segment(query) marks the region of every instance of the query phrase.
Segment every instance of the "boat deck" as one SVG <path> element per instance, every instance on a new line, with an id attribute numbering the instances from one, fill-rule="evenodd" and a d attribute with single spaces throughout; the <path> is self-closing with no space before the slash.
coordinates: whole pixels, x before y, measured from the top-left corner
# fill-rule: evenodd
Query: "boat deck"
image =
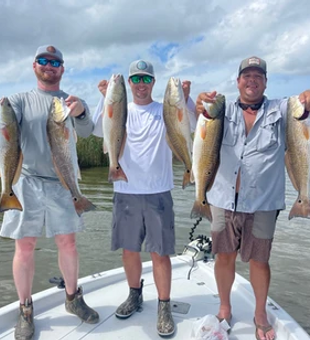
<path id="1" fill-rule="evenodd" d="M 143 266 L 143 276 L 144 281 L 143 296 L 144 300 L 141 310 L 127 319 L 119 319 L 115 317 L 114 313 L 119 304 L 123 302 L 128 296 L 128 288 L 124 272 L 122 268 L 100 273 L 84 278 L 79 281 L 84 290 L 85 301 L 92 307 L 97 310 L 100 316 L 100 322 L 95 325 L 84 324 L 77 317 L 66 313 L 64 305 L 65 292 L 55 287 L 34 295 L 35 324 L 36 330 L 34 339 L 55 340 L 71 340 L 84 339 L 88 340 L 103 339 L 115 340 L 160 339 L 156 331 L 157 311 L 157 293 L 153 278 L 151 262 L 145 262 Z M 172 310 L 176 326 L 176 332 L 173 338 L 179 340 L 190 340 L 193 321 L 208 314 L 217 314 L 219 303 L 213 269 L 213 262 L 205 263 L 201 261 L 196 262 L 188 279 L 192 261 L 189 256 L 179 256 L 172 259 L 173 273 L 171 297 Z M 236 274 L 236 279 L 232 292 L 233 315 L 232 324 L 232 331 L 228 339 L 235 340 L 255 340 L 255 329 L 253 324 L 254 302 L 252 290 L 248 281 Z M 279 306 L 273 301 L 269 299 L 268 310 L 269 318 L 278 334 L 277 340 L 310 340 L 309 335 Z M 18 313 L 18 303 L 16 302 L 0 309 L 0 340 L 14 340 L 14 327 Z"/>

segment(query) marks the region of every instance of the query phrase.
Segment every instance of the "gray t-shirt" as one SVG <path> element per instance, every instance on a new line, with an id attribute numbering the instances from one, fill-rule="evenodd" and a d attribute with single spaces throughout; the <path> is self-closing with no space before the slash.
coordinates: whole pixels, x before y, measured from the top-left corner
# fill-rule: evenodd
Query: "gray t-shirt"
<path id="1" fill-rule="evenodd" d="M 47 119 L 52 102 L 53 96 L 66 99 L 69 95 L 61 90 L 57 91 L 44 91 L 39 89 L 35 89 L 29 92 L 14 94 L 8 98 L 14 110 L 21 129 L 21 146 L 23 157 L 22 175 L 29 176 L 33 176 L 45 178 L 51 180 L 59 180 L 53 165 L 51 151 L 47 136 Z M 92 133 L 94 126 L 92 122 L 89 118 L 89 110 L 85 102 L 82 101 L 85 108 L 86 116 L 82 119 L 71 117 L 72 121 L 78 135 L 82 137 L 87 137 Z"/>

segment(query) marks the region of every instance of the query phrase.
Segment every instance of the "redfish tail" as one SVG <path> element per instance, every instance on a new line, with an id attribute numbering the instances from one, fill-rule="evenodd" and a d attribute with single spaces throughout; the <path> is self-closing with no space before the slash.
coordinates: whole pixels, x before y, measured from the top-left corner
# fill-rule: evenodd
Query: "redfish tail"
<path id="1" fill-rule="evenodd" d="M 88 200 L 85 196 L 81 196 L 79 199 L 75 198 L 73 199 L 76 212 L 80 216 L 85 212 L 87 212 L 96 209 L 96 206 Z"/>
<path id="2" fill-rule="evenodd" d="M 193 218 L 203 218 L 203 217 L 207 219 L 211 222 L 212 222 L 212 215 L 211 211 L 210 206 L 206 200 L 202 202 L 201 202 L 197 200 L 194 203 L 191 213 L 190 217 Z"/>
<path id="3" fill-rule="evenodd" d="M 116 181 L 120 181 L 122 180 L 126 182 L 128 182 L 127 176 L 126 175 L 120 165 L 119 164 L 115 167 L 110 166 L 109 170 L 108 181 L 111 183 Z"/>
<path id="4" fill-rule="evenodd" d="M 295 217 L 310 218 L 310 203 L 308 198 L 304 199 L 298 197 L 291 209 L 289 214 L 288 219 L 290 220 Z"/>
<path id="5" fill-rule="evenodd" d="M 13 209 L 14 210 L 18 210 L 23 211 L 22 205 L 14 193 L 11 190 L 11 194 L 3 194 L 1 195 L 0 204 L 0 212 L 2 212 Z"/>
<path id="6" fill-rule="evenodd" d="M 188 186 L 194 184 L 191 181 L 191 173 L 190 169 L 186 169 L 184 173 L 183 178 L 182 189 L 186 188 Z"/>

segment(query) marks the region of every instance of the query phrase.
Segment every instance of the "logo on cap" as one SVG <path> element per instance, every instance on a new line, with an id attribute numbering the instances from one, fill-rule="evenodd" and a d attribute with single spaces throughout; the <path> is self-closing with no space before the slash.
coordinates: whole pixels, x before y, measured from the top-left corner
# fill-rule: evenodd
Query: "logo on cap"
<path id="1" fill-rule="evenodd" d="M 142 70 L 148 69 L 147 68 L 147 64 L 143 61 L 139 61 L 137 64 L 137 69 Z"/>
<path id="2" fill-rule="evenodd" d="M 249 58 L 248 61 L 249 66 L 250 65 L 255 64 L 256 65 L 260 65 L 260 59 L 256 58 Z"/>
<path id="3" fill-rule="evenodd" d="M 52 53 L 56 53 L 56 51 L 55 47 L 51 46 L 49 46 L 45 49 L 49 52 Z"/>

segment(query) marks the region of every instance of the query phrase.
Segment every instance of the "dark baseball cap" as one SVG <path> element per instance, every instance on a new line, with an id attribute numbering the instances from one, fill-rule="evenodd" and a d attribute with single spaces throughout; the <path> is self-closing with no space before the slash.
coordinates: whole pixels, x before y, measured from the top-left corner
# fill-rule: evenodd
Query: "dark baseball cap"
<path id="1" fill-rule="evenodd" d="M 46 45 L 38 47 L 38 48 L 35 55 L 35 60 L 40 57 L 44 55 L 47 55 L 59 60 L 63 63 L 64 62 L 62 52 L 58 49 L 55 47 L 51 45 Z"/>
<path id="2" fill-rule="evenodd" d="M 241 62 L 239 67 L 238 76 L 246 69 L 252 67 L 260 69 L 266 76 L 267 70 L 267 68 L 266 61 L 262 59 L 255 56 L 244 59 L 242 62 Z"/>
<path id="3" fill-rule="evenodd" d="M 134 75 L 140 75 L 138 74 L 144 75 L 148 75 L 154 77 L 155 77 L 153 66 L 150 62 L 143 60 L 136 60 L 130 64 L 129 71 L 129 77 L 133 76 Z"/>

